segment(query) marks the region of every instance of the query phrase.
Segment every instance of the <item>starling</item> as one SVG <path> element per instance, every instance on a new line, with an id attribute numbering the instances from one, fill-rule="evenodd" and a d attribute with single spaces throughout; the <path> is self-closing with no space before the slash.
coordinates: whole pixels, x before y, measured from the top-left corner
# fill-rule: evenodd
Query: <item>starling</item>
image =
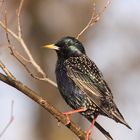
<path id="1" fill-rule="evenodd" d="M 57 54 L 58 59 L 57 62 L 55 71 L 56 75 L 56 78 L 58 86 L 60 93 L 68 105 L 69 105 L 75 110 L 64 114 L 69 115 L 73 113 L 78 112 L 80 113 L 92 123 L 90 128 L 88 129 L 87 134 L 87 139 L 89 139 L 90 132 L 94 124 L 98 129 L 104 133 L 106 137 L 112 139 L 108 132 L 105 131 L 96 121 L 97 116 L 99 115 L 103 115 L 108 117 L 116 121 L 117 122 L 121 123 L 128 127 L 130 129 L 131 129 L 124 119 L 113 100 L 113 96 L 111 91 L 108 86 L 101 72 L 92 60 L 90 60 L 88 56 L 86 54 L 84 47 L 80 41 L 73 37 L 64 37 L 59 41 L 55 44 L 54 44 L 43 46 L 48 48 L 55 49 Z"/>

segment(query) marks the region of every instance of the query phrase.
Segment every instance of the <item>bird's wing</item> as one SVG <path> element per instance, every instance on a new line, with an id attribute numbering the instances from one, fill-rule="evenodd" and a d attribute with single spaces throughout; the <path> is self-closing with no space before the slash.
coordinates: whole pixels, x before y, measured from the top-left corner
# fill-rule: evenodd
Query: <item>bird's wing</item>
<path id="1" fill-rule="evenodd" d="M 66 60 L 65 62 L 67 71 L 67 75 L 71 78 L 80 89 L 85 92 L 92 101 L 107 115 L 109 115 L 107 109 L 103 107 L 101 107 L 102 105 L 102 99 L 105 97 L 113 98 L 112 94 L 109 88 L 106 83 L 103 79 L 103 77 L 101 73 L 95 64 L 95 63 L 90 60 L 86 55 L 83 55 L 79 57 L 72 57 Z"/>

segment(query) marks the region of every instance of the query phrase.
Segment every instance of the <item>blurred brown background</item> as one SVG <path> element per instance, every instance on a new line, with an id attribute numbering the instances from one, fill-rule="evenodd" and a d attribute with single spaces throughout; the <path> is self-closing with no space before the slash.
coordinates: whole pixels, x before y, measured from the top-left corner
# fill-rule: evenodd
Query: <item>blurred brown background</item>
<path id="1" fill-rule="evenodd" d="M 120 109 L 126 120 L 132 128 L 132 132 L 120 124 L 116 123 L 110 119 L 100 116 L 97 120 L 110 133 L 115 140 L 120 140 L 124 139 L 131 140 L 139 140 L 140 125 L 139 121 L 140 115 L 140 105 L 139 101 L 140 95 L 140 42 L 139 38 L 140 34 L 140 7 L 139 9 L 140 2 L 137 0 L 130 0 L 124 1 L 118 0 L 113 2 L 104 13 L 99 22 L 94 27 L 89 29 L 80 39 L 84 45 L 88 56 L 96 63 L 103 73 L 105 78 L 112 90 L 116 103 Z M 76 36 L 83 28 L 86 25 L 90 18 L 92 10 L 92 0 L 77 0 L 79 1 L 71 0 L 25 0 L 21 18 L 23 37 L 35 59 L 46 72 L 51 79 L 55 81 L 55 76 L 54 72 L 56 60 L 56 53 L 50 50 L 39 48 L 45 44 L 54 43 L 63 36 Z M 72 132 L 62 125 L 57 126 L 57 122 L 50 114 L 24 95 L 20 93 L 15 89 L 4 84 L 0 81 L 0 133 L 9 120 L 10 114 L 11 100 L 14 100 L 14 121 L 3 136 L 0 139 L 5 140 L 60 140 L 67 139 L 65 140 L 78 139 Z M 0 58 L 14 74 L 17 78 L 46 98 L 55 106 L 60 110 L 63 111 L 71 110 L 62 99 L 57 89 L 50 85 L 42 82 L 37 81 L 31 78 L 21 65 L 10 55 L 7 47 L 7 43 L 4 31 L 0 27 Z M 0 18 L 2 21 L 5 8 L 8 10 L 8 26 L 16 32 L 16 10 L 20 1 L 16 0 L 6 1 L 3 3 L 0 2 Z M 88 128 L 89 124 L 81 115 L 76 114 L 72 119 L 76 122 L 84 129 Z M 106 139 L 95 127 L 93 130 L 92 136 L 94 140 Z M 104 6 L 105 2 L 100 0 L 96 3 L 99 10 Z M 21 48 L 11 36 L 12 43 L 18 50 L 22 52 Z"/>

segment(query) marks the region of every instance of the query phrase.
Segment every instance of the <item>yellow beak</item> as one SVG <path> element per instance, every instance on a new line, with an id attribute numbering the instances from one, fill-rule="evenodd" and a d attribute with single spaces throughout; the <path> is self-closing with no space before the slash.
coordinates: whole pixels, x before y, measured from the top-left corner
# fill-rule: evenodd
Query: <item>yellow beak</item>
<path id="1" fill-rule="evenodd" d="M 43 47 L 56 50 L 59 50 L 59 47 L 54 44 L 49 44 L 51 45 L 47 45 L 43 46 Z"/>

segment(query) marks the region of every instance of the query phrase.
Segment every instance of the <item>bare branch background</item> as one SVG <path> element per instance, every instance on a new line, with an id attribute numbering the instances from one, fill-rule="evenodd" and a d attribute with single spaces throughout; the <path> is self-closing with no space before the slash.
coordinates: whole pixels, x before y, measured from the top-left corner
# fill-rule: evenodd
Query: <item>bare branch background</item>
<path id="1" fill-rule="evenodd" d="M 49 78 L 54 79 L 54 72 L 51 70 L 54 69 L 54 54 L 46 50 L 46 52 L 38 47 L 50 42 L 54 43 L 55 41 L 59 39 L 63 36 L 70 35 L 75 36 L 81 30 L 83 31 L 77 35 L 77 39 L 79 36 L 81 41 L 87 40 L 87 34 L 89 34 L 94 43 L 90 44 L 91 40 L 89 38 L 86 47 L 87 51 L 91 58 L 94 56 L 98 60 L 95 62 L 102 66 L 106 63 L 106 68 L 103 67 L 103 71 L 104 71 L 107 78 L 114 90 L 114 94 L 119 96 L 117 100 L 125 114 L 127 115 L 126 110 L 131 111 L 131 109 L 127 108 L 128 104 L 129 98 L 132 99 L 131 95 L 131 91 L 128 97 L 126 92 L 122 90 L 122 94 L 118 94 L 123 87 L 114 86 L 115 79 L 122 81 L 117 75 L 121 69 L 118 70 L 117 63 L 122 56 L 121 54 L 117 56 L 115 62 L 116 66 L 112 67 L 113 59 L 115 59 L 115 55 L 120 53 L 118 50 L 114 51 L 114 45 L 116 49 L 119 45 L 122 47 L 123 42 L 125 46 L 125 40 L 121 40 L 121 44 L 114 43 L 116 38 L 115 36 L 113 39 L 112 33 L 108 32 L 110 27 L 114 33 L 115 28 L 112 26 L 114 22 L 114 17 L 110 10 L 106 10 L 103 16 L 102 13 L 110 3 L 110 1 L 106 4 L 99 2 L 95 2 L 101 6 L 99 7 L 104 7 L 102 11 L 98 14 L 95 14 L 95 18 L 91 18 L 91 23 L 89 22 L 85 29 L 82 29 L 84 25 L 86 25 L 88 20 L 91 16 L 91 12 L 88 8 L 92 5 L 91 1 L 87 2 L 80 1 L 80 2 L 67 1 L 63 0 L 62 2 L 52 1 L 40 2 L 28 1 L 24 1 L 23 17 L 22 22 L 20 21 L 21 12 L 22 8 L 23 0 L 21 0 L 20 5 L 16 5 L 17 13 L 16 17 L 11 16 L 11 13 L 14 12 L 13 8 L 18 1 L 18 0 L 14 2 L 10 2 L 10 11 L 8 8 L 7 14 L 3 16 L 5 20 L 1 20 L 0 24 L 5 30 L 2 35 L 3 37 L 6 31 L 6 35 L 11 53 L 24 67 L 31 76 L 36 79 L 31 79 L 27 84 L 31 86 L 40 93 L 50 101 L 56 106 L 59 106 L 61 111 L 66 110 L 70 108 L 64 108 L 65 104 L 59 95 L 57 91 L 57 90 L 53 87 L 57 85 Z M 53 120 L 51 122 L 51 117 L 42 110 L 38 111 L 29 117 L 30 122 L 38 118 L 39 118 L 33 126 L 34 134 L 35 135 L 31 135 L 30 127 L 26 128 L 26 135 L 30 140 L 33 139 L 42 140 L 46 138 L 50 140 L 67 138 L 68 139 L 72 139 L 76 138 L 63 127 L 57 129 L 56 124 Z M 137 50 L 133 48 L 133 52 L 130 45 L 126 49 L 132 51 L 127 51 L 127 55 L 123 52 L 123 60 L 129 56 L 129 53 L 135 57 L 130 58 L 128 64 L 125 60 L 122 67 L 120 63 L 118 65 L 122 68 L 124 67 L 124 63 L 127 64 L 128 71 L 129 73 L 139 68 L 138 61 L 139 55 Z M 10 56 L 7 47 L 1 47 L 1 57 L 7 61 L 6 65 L 11 65 L 12 61 L 12 68 L 15 67 L 14 74 L 18 71 L 24 71 L 23 67 L 17 63 L 13 62 L 16 61 Z M 126 131 L 124 136 L 128 138 L 126 139 L 132 138 L 129 132 L 122 127 L 120 132 L 116 131 L 112 132 L 115 126 L 113 122 L 111 125 L 110 120 L 108 122 L 104 121 L 102 123 L 111 132 L 116 136 L 116 139 L 122 139 L 122 134 L 118 135 L 122 132 Z M 79 125 L 83 124 L 83 129 L 87 127 L 87 121 L 81 119 L 80 115 L 76 116 Z M 94 140 L 99 139 L 105 139 L 95 128 L 93 135 Z M 100 22 L 96 24 L 96 28 L 93 28 L 93 34 L 91 31 L 91 27 L 88 33 L 83 35 L 83 32 L 96 23 L 100 19 L 99 15 L 102 15 Z M 33 110 L 38 110 L 38 108 L 33 102 L 31 110 L 23 114 L 33 114 Z M 28 81 L 27 78 L 30 79 L 31 78 L 27 76 L 26 72 L 21 78 L 17 78 L 23 81 Z M 126 22 L 119 32 L 125 31 L 126 25 L 131 26 Z M 129 113 L 129 116 L 127 116 L 127 120 L 130 120 L 132 124 L 135 124 L 131 121 L 133 117 Z M 31 102 L 30 100 L 22 98 L 25 96 L 21 96 L 21 101 Z M 26 109 L 20 107 L 19 110 L 29 110 L 29 103 Z M 38 82 L 40 81 L 44 81 L 54 86 L 50 86 L 47 84 Z M 46 69 L 47 73 L 47 77 L 46 75 L 43 69 Z M 113 72 L 110 70 L 114 70 L 115 76 L 111 74 Z M 15 26 L 15 21 L 17 21 L 18 26 Z M 112 56 L 113 57 L 107 60 L 108 56 Z M 24 124 L 22 124 L 22 129 L 25 129 Z M 15 140 L 15 136 L 12 131 L 12 135 Z M 105 47 L 110 45 L 112 47 L 110 48 Z M 121 15 L 119 10 L 117 15 Z M 5 46 L 0 41 L 1 46 Z M 107 51 L 110 53 L 106 57 Z M 133 139 L 137 139 L 136 138 L 133 134 Z M 28 18 L 24 19 L 28 14 Z M 111 48 L 112 48 L 113 52 L 110 52 Z M 10 94 L 6 89 L 6 93 Z M 112 42 L 107 42 L 108 39 Z M 121 77 L 125 76 L 122 73 Z M 21 69 L 17 70 L 19 66 Z M 42 94 L 46 92 L 49 94 Z M 22 23 L 22 30 L 20 24 L 21 24 Z M 10 33 L 13 37 L 9 36 Z M 123 20 L 119 20 L 118 23 Z M 26 40 L 26 44 L 23 38 Z M 100 43 L 97 45 L 97 41 Z M 27 49 L 27 45 L 28 43 L 29 45 Z M 38 87 L 40 83 L 41 87 Z M 26 116 L 22 116 L 23 119 Z M 8 131 L 10 131 L 11 125 Z M 95 9 L 94 5 L 93 12 Z M 14 43 L 17 41 L 19 43 Z M 87 48 L 88 45 L 90 49 Z M 135 99 L 133 99 L 133 104 Z M 26 119 L 26 124 L 28 124 Z M 34 80 L 38 79 L 39 81 Z M 127 38 L 126 42 L 128 42 Z M 7 57 L 3 56 L 7 55 Z M 102 54 L 102 58 L 100 57 Z M 32 85 L 36 84 L 36 86 Z M 106 15 L 107 13 L 108 17 Z M 1 29 L 0 32 L 1 35 Z"/>
<path id="2" fill-rule="evenodd" d="M 91 17 L 91 18 L 88 23 L 84 28 L 77 36 L 76 38 L 79 39 L 79 38 L 89 27 L 93 26 L 100 20 L 101 16 L 109 5 L 110 5 L 112 0 L 111 0 L 107 1 L 107 2 L 101 11 L 102 12 L 97 12 L 96 9 L 96 4 L 94 1 L 93 6 L 93 11 Z"/>
<path id="3" fill-rule="evenodd" d="M 5 11 L 5 20 L 4 24 L 1 20 L 0 23 L 1 27 L 5 30 L 7 39 L 11 53 L 25 68 L 30 75 L 34 78 L 38 80 L 42 80 L 47 82 L 56 87 L 57 87 L 56 83 L 55 83 L 51 80 L 48 78 L 47 78 L 45 73 L 37 63 L 36 63 L 22 37 L 22 33 L 20 21 L 21 10 L 23 5 L 24 0 L 21 0 L 19 6 L 19 7 L 17 10 L 17 34 L 12 31 L 8 26 L 7 11 Z M 1 72 L 1 78 L 0 76 L 1 81 L 2 81 L 16 88 L 35 101 L 42 106 L 47 110 L 62 123 L 65 125 L 66 124 L 67 124 L 67 120 L 65 116 L 56 109 L 44 99 L 43 98 L 38 96 L 37 94 L 22 83 L 21 82 L 16 80 L 16 79 L 6 67 L 2 62 L 0 62 L 0 66 L 7 76 L 8 77 L 4 76 Z M 25 52 L 28 58 L 26 58 L 22 55 L 13 47 L 10 39 L 9 34 L 15 38 L 18 41 Z M 69 123 L 71 124 L 67 125 L 80 139 L 86 139 L 86 136 L 84 132 L 78 127 L 73 123 Z M 26 63 L 30 63 L 37 71 L 37 72 L 41 74 L 43 78 L 40 78 L 36 76 L 34 76 L 26 64 L 24 64 L 24 60 Z M 87 28 L 93 24 L 92 22 L 94 18 L 94 14 L 93 13 L 91 19 L 89 23 L 84 29 L 78 36 L 79 38 Z M 105 134 L 107 138 L 112 139 L 108 132 L 106 134 L 106 132 L 99 124 L 95 125 Z M 2 132 L 1 134 L 4 134 L 8 127 L 11 123 L 13 119 L 10 120 L 10 121 Z M 96 11 L 95 8 L 96 5 L 94 4 L 94 12 Z M 108 7 L 106 5 L 104 9 Z M 100 18 L 99 16 L 98 14 L 98 18 Z M 13 118 L 13 114 L 12 117 L 10 118 Z M 94 19 L 96 20 L 95 22 L 98 20 Z"/>
<path id="4" fill-rule="evenodd" d="M 7 40 L 9 44 L 9 47 L 11 51 L 11 54 L 24 66 L 27 71 L 33 78 L 46 81 L 56 87 L 56 84 L 48 78 L 46 78 L 46 75 L 41 68 L 35 61 L 30 52 L 22 37 L 22 33 L 20 21 L 20 17 L 21 11 L 23 4 L 24 0 L 21 0 L 19 7 L 17 11 L 17 29 L 18 33 L 17 34 L 8 28 L 7 15 L 7 10 L 5 13 L 5 24 L 1 21 L 0 20 L 0 24 L 3 29 L 5 29 Z M 59 113 L 59 111 L 55 110 L 57 109 L 53 110 L 54 107 L 41 97 L 37 96 L 33 91 L 24 85 L 20 82 L 16 80 L 16 79 L 6 67 L 2 62 L 1 62 L 0 66 L 7 76 L 7 80 L 5 80 L 4 75 L 1 74 L 1 81 L 2 81 L 18 89 L 26 95 L 31 98 L 46 109 L 53 115 L 61 122 L 65 124 L 66 124 L 67 119 L 64 123 L 63 121 L 64 119 L 64 115 Z M 28 58 L 26 58 L 19 53 L 15 48 L 11 46 L 11 42 L 9 37 L 9 33 L 11 35 L 20 43 L 24 50 Z M 80 128 L 75 126 L 75 124 L 71 123 L 67 126 L 81 139 L 86 139 L 85 134 Z M 29 69 L 25 63 L 21 61 L 24 61 L 28 63 L 31 63 L 38 72 L 39 73 L 44 77 L 42 78 L 40 78 L 31 73 Z M 95 126 L 102 131 L 106 136 L 107 138 L 112 139 L 108 132 L 107 132 L 98 124 Z M 7 128 L 11 123 L 13 121 L 9 121 L 11 122 L 7 124 L 7 127 L 3 130 L 2 135 L 6 130 Z M 90 24 L 89 24 L 84 28 L 84 32 L 88 26 L 91 26 L 91 21 Z M 94 14 L 93 13 L 90 21 L 94 20 L 93 19 Z M 79 38 L 82 35 L 83 31 L 79 34 Z M 96 11 L 95 8 L 96 5 L 94 4 L 94 12 Z M 99 16 L 98 14 L 98 18 L 100 18 Z M 104 7 L 107 8 L 107 6 Z M 22 60 L 19 59 L 21 58 Z M 61 117 L 62 115 L 62 119 Z"/>

